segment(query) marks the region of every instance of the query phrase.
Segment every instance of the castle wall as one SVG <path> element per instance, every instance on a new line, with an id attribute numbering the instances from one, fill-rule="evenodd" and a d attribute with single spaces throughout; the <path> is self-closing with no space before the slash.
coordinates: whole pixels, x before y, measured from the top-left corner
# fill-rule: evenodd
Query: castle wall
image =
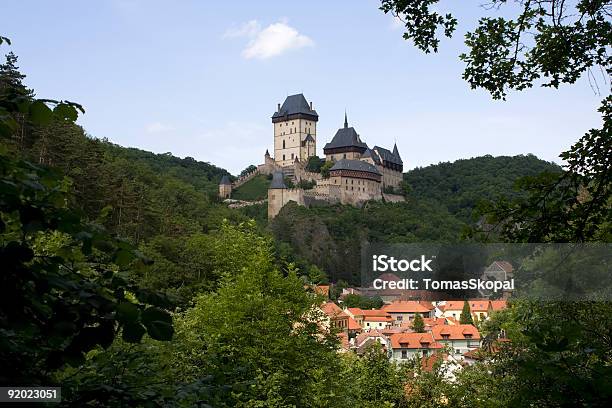
<path id="1" fill-rule="evenodd" d="M 347 152 L 345 153 L 338 153 L 330 154 L 326 155 L 326 161 L 337 161 L 343 159 L 359 160 L 361 158 L 361 154 L 358 152 Z"/>
<path id="2" fill-rule="evenodd" d="M 396 203 L 397 202 L 402 202 L 406 201 L 404 195 L 390 194 L 383 193 L 382 196 L 385 200 L 385 201 L 390 202 Z"/>
<path id="3" fill-rule="evenodd" d="M 377 169 L 381 172 L 382 176 L 382 187 L 392 186 L 396 188 L 400 186 L 403 179 L 403 175 L 401 172 L 386 168 L 381 165 L 376 165 Z"/>
<path id="4" fill-rule="evenodd" d="M 288 202 L 293 201 L 300 205 L 305 206 L 304 195 L 304 189 L 293 188 L 295 189 L 268 189 L 268 218 L 271 219 L 275 217 L 279 213 L 283 206 L 287 204 Z"/>

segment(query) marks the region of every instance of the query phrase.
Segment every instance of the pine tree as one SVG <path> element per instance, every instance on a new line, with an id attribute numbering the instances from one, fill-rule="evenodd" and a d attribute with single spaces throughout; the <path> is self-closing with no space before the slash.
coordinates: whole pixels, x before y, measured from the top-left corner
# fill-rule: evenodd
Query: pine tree
<path id="1" fill-rule="evenodd" d="M 462 312 L 460 316 L 460 324 L 474 324 L 471 312 L 470 306 L 467 300 L 466 300 L 463 307 Z"/>
<path id="2" fill-rule="evenodd" d="M 0 64 L 0 97 L 13 97 L 20 96 L 33 97 L 33 91 L 26 88 L 22 81 L 26 76 L 20 72 L 17 63 L 18 58 L 12 51 L 5 55 L 6 61 L 4 64 Z"/>
<path id="3" fill-rule="evenodd" d="M 421 314 L 417 313 L 414 318 L 412 326 L 413 331 L 419 333 L 424 333 L 425 331 L 425 324 L 423 318 Z"/>

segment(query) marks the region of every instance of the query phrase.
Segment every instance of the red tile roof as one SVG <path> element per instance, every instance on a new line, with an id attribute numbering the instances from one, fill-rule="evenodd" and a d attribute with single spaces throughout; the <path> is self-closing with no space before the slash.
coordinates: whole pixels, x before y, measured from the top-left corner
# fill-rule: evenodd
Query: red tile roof
<path id="1" fill-rule="evenodd" d="M 488 312 L 490 300 L 486 299 L 474 299 L 472 300 L 468 300 L 471 312 Z M 441 307 L 441 310 L 446 311 L 450 310 L 455 311 L 463 311 L 464 301 L 447 301 L 446 304 Z"/>
<path id="2" fill-rule="evenodd" d="M 398 333 L 390 335 L 391 343 L 391 347 L 394 349 L 398 349 L 402 348 L 407 349 L 438 349 L 443 347 L 440 343 L 436 342 L 431 333 Z"/>
<path id="3" fill-rule="evenodd" d="M 476 327 L 472 325 L 438 325 L 432 327 L 432 333 L 436 341 L 445 340 L 453 340 L 476 339 L 480 339 L 480 335 Z"/>
<path id="4" fill-rule="evenodd" d="M 322 311 L 327 315 L 332 318 L 338 318 L 347 317 L 348 319 L 348 315 L 345 313 L 343 311 L 340 307 L 333 302 L 325 302 L 321 307 Z"/>
<path id="5" fill-rule="evenodd" d="M 490 300 L 491 306 L 493 311 L 496 311 L 501 310 L 507 308 L 507 301 L 505 300 L 492 300 L 491 302 Z"/>
<path id="6" fill-rule="evenodd" d="M 385 305 L 381 308 L 389 313 L 428 313 L 435 308 L 430 302 L 412 301 L 396 301 L 389 304 Z"/>
<path id="7" fill-rule="evenodd" d="M 349 316 L 348 319 L 348 330 L 361 330 L 362 328 L 355 320 L 355 319 Z"/>
<path id="8" fill-rule="evenodd" d="M 506 261 L 495 261 L 494 264 L 496 264 L 502 269 L 506 272 L 508 273 L 513 271 L 513 265 Z"/>
<path id="9" fill-rule="evenodd" d="M 329 297 L 329 292 L 330 286 L 328 285 L 316 285 L 314 288 L 314 292 L 318 294 L 324 295 L 325 297 Z"/>

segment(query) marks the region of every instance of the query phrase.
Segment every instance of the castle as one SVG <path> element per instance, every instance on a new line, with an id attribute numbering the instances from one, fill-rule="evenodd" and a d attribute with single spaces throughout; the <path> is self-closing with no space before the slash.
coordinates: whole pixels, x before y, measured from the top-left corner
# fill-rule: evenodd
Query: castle
<path id="1" fill-rule="evenodd" d="M 277 108 L 272 117 L 274 132 L 274 158 L 266 151 L 263 164 L 259 165 L 256 170 L 232 184 L 227 176 L 222 179 L 218 189 L 220 197 L 229 199 L 232 190 L 258 174 L 272 175 L 272 180 L 268 192 L 268 217 L 273 218 L 289 200 L 301 205 L 308 206 L 335 203 L 358 205 L 370 200 L 403 201 L 403 196 L 392 193 L 398 190 L 402 181 L 403 163 L 396 145 L 390 150 L 377 146 L 371 148 L 363 141 L 353 127 L 349 127 L 347 117 L 345 112 L 344 124 L 323 148 L 326 163 L 330 161 L 328 175 L 317 172 L 308 171 L 307 166 L 309 158 L 316 155 L 318 113 L 314 110 L 312 102 L 308 103 L 303 94 L 289 95 L 282 105 L 278 103 Z M 286 178 L 296 185 L 306 182 L 313 188 L 288 188 L 285 182 Z"/>

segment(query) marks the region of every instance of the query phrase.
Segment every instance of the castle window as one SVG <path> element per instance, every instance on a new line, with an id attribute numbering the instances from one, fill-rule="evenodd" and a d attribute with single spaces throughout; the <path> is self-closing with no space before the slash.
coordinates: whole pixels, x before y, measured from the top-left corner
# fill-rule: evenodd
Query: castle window
<path id="1" fill-rule="evenodd" d="M 283 140 L 282 143 L 282 148 L 285 149 L 285 140 Z"/>
<path id="2" fill-rule="evenodd" d="M 343 158 L 346 159 L 347 155 L 346 157 L 346 152 L 344 155 L 343 153 Z"/>
<path id="3" fill-rule="evenodd" d="M 291 159 L 294 159 L 294 153 L 291 154 Z"/>
<path id="4" fill-rule="evenodd" d="M 285 160 L 285 155 L 283 153 L 283 160 Z"/>

